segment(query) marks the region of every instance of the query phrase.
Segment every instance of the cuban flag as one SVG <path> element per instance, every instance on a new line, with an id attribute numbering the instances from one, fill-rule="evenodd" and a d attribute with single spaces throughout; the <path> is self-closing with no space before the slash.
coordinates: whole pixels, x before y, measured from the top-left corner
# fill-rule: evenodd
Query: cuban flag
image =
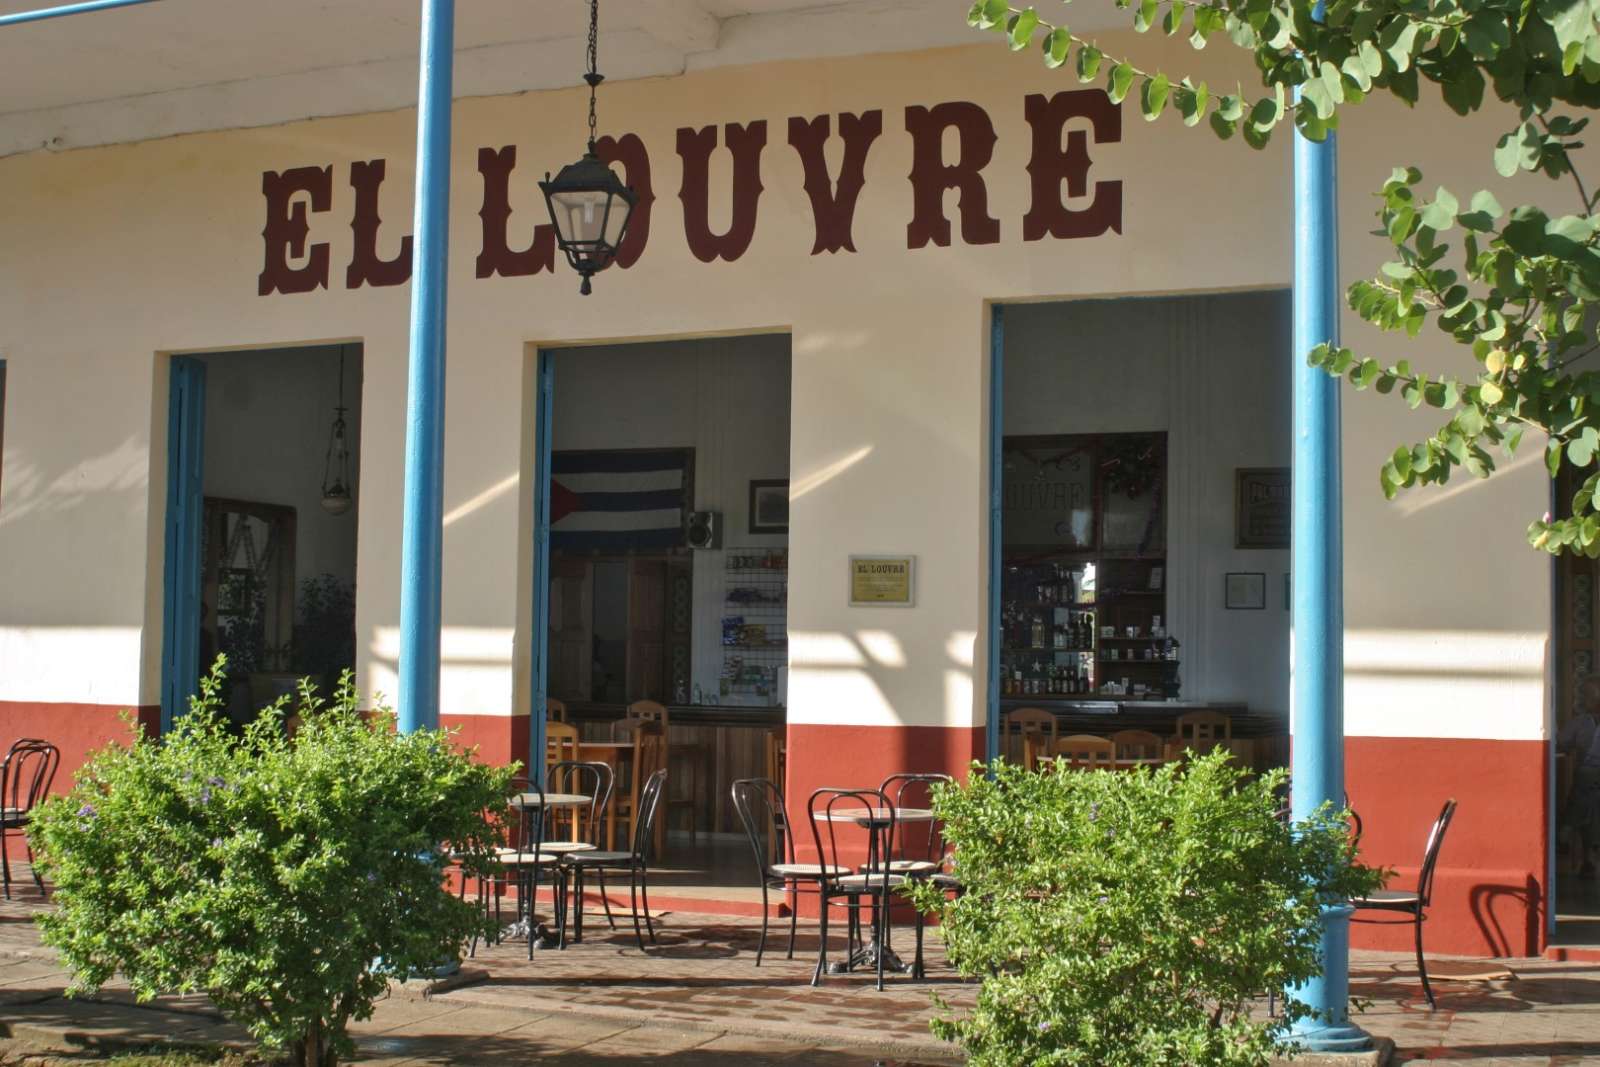
<path id="1" fill-rule="evenodd" d="M 684 521 L 693 452 L 685 448 L 602 451 L 559 451 L 552 454 L 550 497 L 551 544 L 554 549 L 612 551 L 632 549 L 664 549 L 685 545 Z"/>

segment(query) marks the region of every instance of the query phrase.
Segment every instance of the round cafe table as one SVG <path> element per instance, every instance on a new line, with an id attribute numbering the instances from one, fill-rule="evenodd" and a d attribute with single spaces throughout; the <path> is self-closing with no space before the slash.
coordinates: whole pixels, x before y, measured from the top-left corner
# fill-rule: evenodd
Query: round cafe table
<path id="1" fill-rule="evenodd" d="M 892 824 L 929 823 L 937 817 L 931 809 L 898 807 L 892 808 L 855 806 L 817 812 L 815 817 L 824 821 L 853 823 L 869 830 L 867 868 L 869 872 L 876 870 L 881 856 L 887 874 L 888 842 L 883 839 Z M 875 936 L 872 941 L 854 950 L 845 961 L 828 964 L 829 974 L 843 974 L 858 966 L 865 966 L 876 970 L 879 954 L 883 955 L 884 970 L 903 973 L 912 969 L 885 945 L 880 945 Z"/>
<path id="2" fill-rule="evenodd" d="M 518 918 L 504 933 L 507 938 L 528 937 L 531 949 L 558 948 L 558 941 L 534 921 L 533 896 L 536 891 L 537 879 L 536 867 L 519 873 Z M 527 791 L 514 796 L 509 800 L 512 807 L 522 811 L 537 810 L 541 811 L 582 807 L 592 802 L 593 796 L 573 793 L 543 793 L 536 791 Z M 519 848 L 526 849 L 530 842 L 525 840 L 519 843 Z"/>

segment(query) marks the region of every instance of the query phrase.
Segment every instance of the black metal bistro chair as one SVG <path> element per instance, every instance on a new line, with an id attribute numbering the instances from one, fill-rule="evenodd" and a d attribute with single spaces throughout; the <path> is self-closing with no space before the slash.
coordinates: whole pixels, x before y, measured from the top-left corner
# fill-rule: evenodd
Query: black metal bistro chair
<path id="1" fill-rule="evenodd" d="M 604 816 L 608 810 L 614 787 L 614 770 L 605 762 L 564 760 L 549 765 L 546 784 L 549 792 L 590 796 L 590 802 L 583 807 L 558 809 L 551 812 L 542 851 L 562 857 L 573 853 L 597 851 Z M 602 869 L 599 873 L 599 885 L 608 920 L 614 929 Z M 575 840 L 561 838 L 564 823 L 567 829 L 576 827 Z M 565 927 L 568 920 L 563 910 L 560 926 Z M 581 897 L 575 904 L 581 910 L 583 904 Z"/>
<path id="2" fill-rule="evenodd" d="M 654 826 L 667 776 L 666 768 L 653 772 L 640 790 L 638 817 L 634 824 L 632 846 L 629 851 L 590 850 L 569 853 L 560 860 L 563 878 L 570 876 L 574 885 L 568 897 L 576 901 L 576 912 L 572 921 L 574 942 L 582 942 L 584 884 L 586 872 L 594 871 L 601 880 L 606 872 L 625 873 L 629 876 L 630 902 L 634 927 L 640 950 L 646 948 L 640 925 L 641 903 L 646 927 L 653 944 L 656 938 L 649 910 L 647 881 Z M 567 925 L 563 921 L 561 938 L 564 945 Z M 607 904 L 606 915 L 611 920 L 611 912 Z"/>
<path id="3" fill-rule="evenodd" d="M 1369 896 L 1352 900 L 1351 904 L 1356 910 L 1383 911 L 1401 913 L 1410 917 L 1402 920 L 1362 919 L 1351 918 L 1353 923 L 1392 924 L 1409 921 L 1414 925 L 1416 958 L 1424 993 L 1431 1010 L 1437 1006 L 1429 981 L 1423 951 L 1422 926 L 1431 898 L 1432 885 L 1440 848 L 1457 806 L 1456 799 L 1446 801 L 1428 836 L 1415 891 L 1381 889 Z"/>
<path id="4" fill-rule="evenodd" d="M 924 822 L 911 822 L 901 819 L 899 826 L 896 854 L 889 861 L 888 868 L 892 873 L 901 874 L 912 880 L 929 880 L 949 893 L 959 894 L 962 890 L 960 882 L 949 869 L 950 859 L 939 819 L 929 819 Z M 941 773 L 901 773 L 888 776 L 879 787 L 898 812 L 910 809 L 931 809 L 933 792 L 936 786 L 954 781 L 950 775 Z M 916 954 L 911 973 L 914 978 L 925 977 L 923 943 L 924 924 L 919 917 L 916 927 Z"/>
<path id="5" fill-rule="evenodd" d="M 4 898 L 11 899 L 11 875 L 7 842 L 12 833 L 20 831 L 24 836 L 24 845 L 34 880 L 41 896 L 46 895 L 45 887 L 34 860 L 31 844 L 26 837 L 32 811 L 48 794 L 60 762 L 60 751 L 54 744 L 38 738 L 23 738 L 13 742 L 0 768 L 0 869 L 3 873 Z"/>
<path id="6" fill-rule="evenodd" d="M 753 851 L 762 892 L 762 924 L 755 965 L 761 964 L 768 930 L 769 890 L 777 890 L 790 895 L 790 930 L 786 958 L 793 959 L 797 928 L 798 896 L 802 886 L 815 887 L 826 878 L 851 874 L 850 868 L 796 862 L 792 829 L 786 814 L 786 802 L 780 789 L 768 778 L 734 780 L 731 787 L 732 800 Z M 770 831 L 773 841 L 763 840 Z M 775 855 L 780 858 L 778 862 L 768 862 Z"/>
<path id="7" fill-rule="evenodd" d="M 888 949 L 887 936 L 892 891 L 906 884 L 906 876 L 882 870 L 879 864 L 893 856 L 897 818 L 888 797 L 875 789 L 841 789 L 824 787 L 813 792 L 806 807 L 819 861 L 829 867 L 846 866 L 837 831 L 841 826 L 865 826 L 868 837 L 868 857 L 863 873 L 824 878 L 818 882 L 820 907 L 819 956 L 811 985 L 819 985 L 827 968 L 829 909 L 840 897 L 848 911 L 845 971 L 869 962 L 875 967 L 877 989 L 881 991 Z M 864 901 L 871 906 L 872 941 L 860 945 L 860 910 Z"/>

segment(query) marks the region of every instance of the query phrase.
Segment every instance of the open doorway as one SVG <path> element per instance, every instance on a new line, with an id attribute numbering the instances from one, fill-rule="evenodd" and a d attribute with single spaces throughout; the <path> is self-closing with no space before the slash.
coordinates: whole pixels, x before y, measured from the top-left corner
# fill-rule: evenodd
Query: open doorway
<path id="1" fill-rule="evenodd" d="M 640 714 L 666 716 L 668 798 L 659 813 L 660 894 L 759 900 L 749 850 L 729 798 L 729 784 L 740 777 L 781 777 L 787 677 L 788 488 L 790 423 L 790 344 L 786 334 L 551 349 L 540 356 L 549 384 L 547 621 L 544 634 L 546 715 L 578 730 L 581 758 L 605 760 L 616 768 L 622 811 L 619 838 L 628 832 L 626 799 L 638 783 L 628 746 Z"/>
<path id="2" fill-rule="evenodd" d="M 325 694 L 355 662 L 356 540 L 362 347 L 350 344 L 200 354 L 173 358 L 170 412 L 163 723 L 180 713 L 219 654 L 228 657 L 224 701 L 231 722 L 242 727 L 268 702 L 293 691 L 298 678 L 310 677 Z"/>
<path id="3" fill-rule="evenodd" d="M 1025 763 L 1049 753 L 1055 737 L 1090 735 L 1107 740 L 1117 759 L 1158 760 L 1185 747 L 1227 746 L 1245 764 L 1263 768 L 1287 762 L 1289 683 L 1289 470 L 1291 462 L 1288 292 L 1272 291 L 1010 305 L 996 309 L 993 475 L 1000 493 L 993 513 L 991 747 Z"/>

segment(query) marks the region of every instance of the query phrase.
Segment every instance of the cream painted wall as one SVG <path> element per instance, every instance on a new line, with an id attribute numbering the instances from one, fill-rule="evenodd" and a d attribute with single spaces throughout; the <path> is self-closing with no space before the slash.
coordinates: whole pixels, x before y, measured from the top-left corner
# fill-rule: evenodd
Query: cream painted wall
<path id="1" fill-rule="evenodd" d="M 583 101 L 577 90 L 459 101 L 456 111 L 446 453 L 445 710 L 502 714 L 524 707 L 526 642 L 516 635 L 527 598 L 527 362 L 530 345 L 785 330 L 793 335 L 791 721 L 969 726 L 981 722 L 986 533 L 987 301 L 1283 286 L 1290 274 L 1288 138 L 1261 153 L 1125 109 L 1123 142 L 1094 146 L 1091 178 L 1124 182 L 1124 232 L 1087 240 L 1022 242 L 1019 223 L 1028 195 L 1025 94 L 1078 88 L 1072 79 L 982 40 L 944 51 L 723 69 L 606 86 L 602 113 L 609 128 L 637 132 L 649 149 L 657 200 L 649 251 L 634 269 L 601 276 L 592 297 L 579 299 L 570 273 L 478 281 L 472 275 L 479 230 L 478 147 L 518 144 L 514 228 L 541 217 L 532 178 L 578 151 Z M 359 339 L 366 345 L 360 533 L 362 684 L 393 692 L 408 288 L 260 296 L 263 170 L 334 164 L 334 211 L 310 216 L 312 240 L 329 243 L 336 287 L 351 246 L 349 162 L 387 158 L 380 253 L 393 253 L 409 215 L 415 115 L 399 112 L 0 161 L 0 354 L 8 360 L 9 402 L 0 530 L 0 699 L 69 699 L 92 688 L 97 699 L 154 702 L 158 691 L 166 353 Z M 1546 485 L 1534 467 L 1389 506 L 1375 492 L 1375 466 L 1397 437 L 1426 427 L 1397 404 L 1346 396 L 1349 628 L 1359 641 L 1379 633 L 1411 663 L 1444 634 L 1468 630 L 1501 650 L 1502 693 L 1437 685 L 1438 701 L 1483 712 L 1485 736 L 1540 736 L 1548 565 L 1521 545 L 1524 519 L 1543 510 Z M 988 246 L 906 249 L 911 151 L 903 109 L 965 98 L 985 106 L 999 135 L 987 188 L 1002 238 Z M 1343 276 L 1353 279 L 1377 266 L 1383 242 L 1368 236 L 1371 189 L 1401 160 L 1492 185 L 1488 151 L 1502 122 L 1448 120 L 1451 137 L 1417 137 L 1428 116 L 1374 102 L 1347 117 L 1343 139 Z M 751 249 L 737 262 L 698 263 L 683 240 L 675 128 L 758 118 L 769 122 L 759 222 Z M 785 141 L 787 117 L 881 107 L 885 132 L 873 147 L 853 230 L 859 254 L 810 255 L 812 230 L 799 162 Z M 845 557 L 869 551 L 918 556 L 918 604 L 913 610 L 851 609 L 845 602 Z M 1412 699 L 1388 671 L 1354 665 L 1351 727 L 1430 734 L 1442 708 Z M 1107 44 L 1220 83 L 1242 76 L 1228 50 L 1110 35 Z M 115 653 L 87 660 L 77 638 L 87 628 L 119 635 Z M 1408 351 L 1419 365 L 1438 359 L 1447 347 L 1430 340 Z M 724 190 L 728 167 L 720 151 L 712 167 L 712 189 Z M 1376 340 L 1348 325 L 1350 341 Z"/>
<path id="2" fill-rule="evenodd" d="M 789 338 L 785 335 L 758 335 L 630 345 L 600 346 L 555 350 L 553 441 L 555 449 L 694 448 L 694 509 L 720 512 L 724 549 L 693 552 L 692 685 L 716 698 L 722 665 L 721 619 L 737 610 L 725 607 L 727 548 L 784 546 L 787 536 L 748 534 L 748 483 L 754 479 L 781 479 L 789 476 Z"/>
<path id="3" fill-rule="evenodd" d="M 1030 304 L 1006 310 L 1004 358 L 1006 434 L 1168 431 L 1167 517 L 1167 628 L 1181 642 L 1183 695 L 1187 699 L 1235 701 L 1287 715 L 1289 696 L 1289 616 L 1285 609 L 1282 577 L 1289 567 L 1288 550 L 1241 550 L 1234 548 L 1234 469 L 1290 465 L 1289 295 L 1282 291 L 1188 297 Z M 1224 575 L 1231 571 L 1263 572 L 1267 577 L 1266 610 L 1225 610 Z"/>

